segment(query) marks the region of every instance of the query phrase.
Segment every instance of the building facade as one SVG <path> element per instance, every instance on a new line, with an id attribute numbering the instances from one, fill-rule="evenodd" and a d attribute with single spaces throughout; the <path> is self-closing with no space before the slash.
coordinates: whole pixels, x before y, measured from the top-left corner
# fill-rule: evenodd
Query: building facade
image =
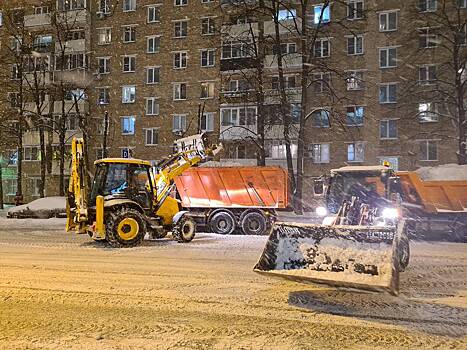
<path id="1" fill-rule="evenodd" d="M 451 69 L 456 56 L 462 59 L 454 64 L 465 67 L 466 39 L 461 30 L 451 34 L 436 24 L 447 10 L 449 18 L 461 18 L 459 25 L 465 24 L 467 14 L 466 1 L 451 2 L 446 11 L 443 1 L 374 1 L 354 0 L 339 2 L 309 1 L 307 9 L 298 1 L 283 2 L 215 0 L 75 0 L 25 1 L 21 4 L 24 25 L 50 43 L 48 65 L 52 81 L 66 81 L 70 91 L 66 143 L 75 135 L 81 135 L 82 125 L 76 118 L 86 119 L 86 130 L 92 159 L 102 157 L 105 143 L 107 156 L 144 158 L 155 161 L 171 153 L 174 139 L 205 131 L 225 143 L 221 161 L 256 165 L 261 142 L 258 146 L 258 134 L 263 134 L 266 164 L 286 166 L 285 129 L 290 138 L 293 161 L 296 167 L 299 120 L 303 115 L 304 171 L 305 198 L 315 194 L 315 179 L 331 169 L 348 164 L 374 165 L 386 160 L 397 170 L 410 170 L 420 167 L 456 162 L 457 139 L 456 112 L 459 91 L 446 87 L 458 79 L 465 79 L 465 68 L 459 73 Z M 24 193 L 27 200 L 36 197 L 39 168 L 37 131 L 32 128 L 24 133 L 23 147 Z M 32 106 L 23 108 L 53 119 L 53 115 L 63 113 L 62 103 L 48 97 L 40 114 Z M 54 159 L 47 177 L 46 195 L 56 194 L 57 163 Z M 68 23 L 65 45 L 56 39 L 56 17 L 56 13 Z M 6 166 L 11 171 L 16 167 L 13 146 L 2 148 L 12 161 Z M 0 31 L 2 42 L 11 39 L 3 13 Z M 14 181 L 6 183 L 8 202 L 16 191 Z M 58 142 L 54 133 L 50 144 L 52 149 Z M 304 83 L 307 91 L 305 100 L 301 99 Z M 11 99 L 4 97 L 2 102 L 11 105 Z M 307 71 L 305 81 L 302 76 L 304 65 Z M 15 114 L 6 107 L 4 114 Z M 288 127 L 283 126 L 287 114 Z"/>

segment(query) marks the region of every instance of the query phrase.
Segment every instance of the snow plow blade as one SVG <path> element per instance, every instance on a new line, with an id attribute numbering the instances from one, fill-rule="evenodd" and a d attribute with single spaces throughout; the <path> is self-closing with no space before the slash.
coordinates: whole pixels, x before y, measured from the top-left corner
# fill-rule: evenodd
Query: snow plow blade
<path id="1" fill-rule="evenodd" d="M 319 283 L 339 287 L 345 287 L 375 291 L 382 291 L 397 295 L 399 287 L 399 276 L 398 261 L 396 251 L 396 229 L 388 227 L 352 226 L 329 226 L 305 224 L 285 223 L 277 222 L 273 228 L 261 257 L 255 266 L 254 271 L 258 273 L 305 283 Z"/>

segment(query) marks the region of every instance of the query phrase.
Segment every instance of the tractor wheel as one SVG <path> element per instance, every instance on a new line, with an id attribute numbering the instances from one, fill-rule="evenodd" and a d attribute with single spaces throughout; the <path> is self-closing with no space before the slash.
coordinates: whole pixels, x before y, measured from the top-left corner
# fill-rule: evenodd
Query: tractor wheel
<path id="1" fill-rule="evenodd" d="M 106 225 L 106 239 L 112 246 L 119 247 L 132 247 L 141 244 L 146 232 L 146 223 L 141 213 L 134 209 L 130 208 L 122 208 L 113 213 L 105 219 L 109 220 Z"/>
<path id="2" fill-rule="evenodd" d="M 221 211 L 217 212 L 209 218 L 209 225 L 212 232 L 218 234 L 232 234 L 235 229 L 236 224 L 235 223 L 235 219 L 233 215 L 228 211 Z"/>
<path id="3" fill-rule="evenodd" d="M 172 235 L 175 240 L 180 243 L 186 243 L 192 241 L 195 236 L 196 230 L 196 224 L 193 218 L 185 216 L 184 215 L 177 223 L 173 228 Z"/>
<path id="4" fill-rule="evenodd" d="M 263 235 L 266 233 L 268 225 L 267 220 L 263 214 L 259 212 L 255 211 L 251 211 L 246 213 L 241 220 L 241 226 L 242 230 L 245 235 Z"/>
<path id="5" fill-rule="evenodd" d="M 401 272 L 405 271 L 405 270 L 409 264 L 410 256 L 410 251 L 409 238 L 405 235 L 400 239 L 399 244 L 398 250 L 399 256 L 399 271 Z"/>

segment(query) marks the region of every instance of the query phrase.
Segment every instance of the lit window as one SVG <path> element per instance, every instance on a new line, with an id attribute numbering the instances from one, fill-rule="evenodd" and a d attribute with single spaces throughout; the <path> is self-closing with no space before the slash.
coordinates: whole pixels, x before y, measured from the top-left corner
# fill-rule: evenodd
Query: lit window
<path id="1" fill-rule="evenodd" d="M 329 23 L 331 18 L 330 13 L 330 7 L 329 3 L 325 5 L 318 5 L 314 6 L 314 19 L 313 21 L 315 25 Z"/>
<path id="2" fill-rule="evenodd" d="M 122 89 L 122 103 L 133 103 L 135 102 L 136 92 L 136 87 L 134 86 L 123 86 Z"/>
<path id="3" fill-rule="evenodd" d="M 296 10 L 294 9 L 280 9 L 278 12 L 278 20 L 281 21 L 292 19 L 296 18 Z"/>
<path id="4" fill-rule="evenodd" d="M 421 122 L 437 122 L 438 120 L 438 114 L 436 106 L 436 104 L 432 102 L 423 102 L 418 104 L 418 120 Z"/>
<path id="5" fill-rule="evenodd" d="M 125 135 L 133 135 L 135 132 L 135 116 L 124 116 L 126 117 L 121 117 L 121 126 L 122 134 Z"/>
<path id="6" fill-rule="evenodd" d="M 347 145 L 347 161 L 352 162 L 363 162 L 364 160 L 364 143 L 362 142 L 354 142 L 356 143 L 351 143 Z"/>
<path id="7" fill-rule="evenodd" d="M 364 119 L 364 107 L 362 106 L 350 106 L 346 108 L 346 124 L 349 126 L 359 126 L 363 125 Z"/>
<path id="8" fill-rule="evenodd" d="M 200 127 L 202 132 L 206 132 L 213 131 L 214 129 L 214 113 L 210 112 L 206 112 L 202 114 L 200 122 Z"/>

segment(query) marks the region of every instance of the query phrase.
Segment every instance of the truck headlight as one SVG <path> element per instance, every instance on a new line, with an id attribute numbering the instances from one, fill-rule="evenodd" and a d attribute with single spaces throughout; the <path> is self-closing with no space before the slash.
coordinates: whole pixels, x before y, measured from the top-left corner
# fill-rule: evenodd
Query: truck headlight
<path id="1" fill-rule="evenodd" d="M 399 215 L 399 213 L 397 209 L 395 208 L 385 208 L 384 210 L 383 208 L 382 214 L 383 218 L 388 219 L 394 219 L 398 217 Z"/>
<path id="2" fill-rule="evenodd" d="M 321 217 L 322 217 L 326 216 L 328 212 L 326 208 L 322 206 L 316 208 L 316 214 Z"/>

